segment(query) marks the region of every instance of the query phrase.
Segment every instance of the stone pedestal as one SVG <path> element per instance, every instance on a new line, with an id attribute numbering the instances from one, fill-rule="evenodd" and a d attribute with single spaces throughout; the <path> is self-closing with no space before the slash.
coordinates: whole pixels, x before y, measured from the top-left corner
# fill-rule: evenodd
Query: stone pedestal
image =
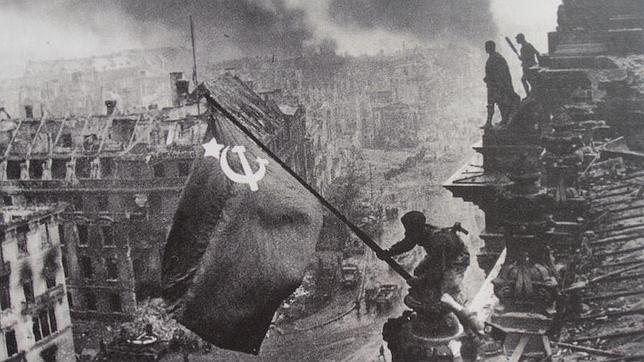
<path id="1" fill-rule="evenodd" d="M 572 122 L 563 124 L 553 125 L 554 131 L 551 135 L 544 136 L 542 141 L 545 147 L 545 152 L 541 159 L 547 173 L 546 182 L 546 186 L 555 189 L 556 201 L 563 202 L 569 198 L 574 197 L 574 190 L 583 161 L 583 151 L 579 152 L 583 145 L 581 136 L 577 135 L 572 132 L 574 125 Z"/>
<path id="2" fill-rule="evenodd" d="M 504 346 L 505 352 L 507 356 L 511 356 L 519 344 L 522 338 L 527 337 L 528 341 L 523 352 L 523 357 L 543 358 L 545 354 L 543 337 L 551 324 L 553 319 L 541 314 L 528 312 L 525 311 L 526 308 L 518 308 L 519 311 L 504 310 L 503 308 L 497 308 L 494 312 L 490 321 L 495 324 L 500 326 L 504 326 L 507 333 Z"/>
<path id="3" fill-rule="evenodd" d="M 475 151 L 479 153 L 483 156 L 483 168 L 486 173 L 506 173 L 510 172 L 515 164 L 521 160 L 526 160 L 530 162 L 536 162 L 543 148 L 539 145 L 540 133 L 536 130 L 526 130 L 523 132 L 500 128 L 491 128 L 485 130 L 483 137 L 483 141 L 480 147 L 474 147 Z"/>
<path id="4" fill-rule="evenodd" d="M 454 314 L 450 313 L 443 317 L 439 326 L 432 326 L 429 334 L 428 326 L 421 316 L 416 314 L 389 320 L 383 328 L 383 335 L 392 355 L 392 361 L 454 361 L 459 359 L 461 344 L 460 340 L 464 335 L 463 328 Z"/>
<path id="5" fill-rule="evenodd" d="M 441 296 L 443 292 L 443 282 L 430 277 L 414 282 L 409 294 L 404 299 L 404 303 L 413 311 L 405 311 L 401 317 L 387 320 L 383 328 L 383 338 L 391 352 L 393 361 L 460 361 L 462 341 L 466 337 L 463 327 L 456 316 L 447 305 L 441 302 Z M 445 274 L 442 278 L 446 278 Z"/>

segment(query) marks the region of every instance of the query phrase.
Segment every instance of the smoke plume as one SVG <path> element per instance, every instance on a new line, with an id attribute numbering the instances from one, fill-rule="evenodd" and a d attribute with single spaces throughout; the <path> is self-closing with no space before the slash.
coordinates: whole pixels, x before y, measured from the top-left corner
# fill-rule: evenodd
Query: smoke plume
<path id="1" fill-rule="evenodd" d="M 28 59 L 70 58 L 104 54 L 124 49 L 166 46 L 190 46 L 188 15 L 194 16 L 198 44 L 201 52 L 211 60 L 219 60 L 246 55 L 271 54 L 290 56 L 300 54 L 307 48 L 333 44 L 337 51 L 358 54 L 399 49 L 404 42 L 409 46 L 430 44 L 436 41 L 459 39 L 468 42 L 477 41 L 496 33 L 490 10 L 489 0 L 48 0 L 0 0 L 0 21 L 4 29 L 0 36 L 0 66 L 5 72 Z"/>
<path id="2" fill-rule="evenodd" d="M 490 9 L 490 1 L 486 0 L 332 0 L 330 4 L 330 15 L 335 22 L 347 26 L 352 25 L 367 29 L 382 28 L 392 32 L 398 32 L 412 35 L 425 42 L 447 39 L 458 39 L 479 41 L 495 34 L 495 27 Z"/>

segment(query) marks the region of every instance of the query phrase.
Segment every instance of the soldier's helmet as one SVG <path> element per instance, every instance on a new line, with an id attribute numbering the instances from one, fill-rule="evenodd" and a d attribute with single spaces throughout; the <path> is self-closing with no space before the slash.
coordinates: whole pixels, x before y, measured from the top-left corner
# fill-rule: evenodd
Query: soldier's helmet
<path id="1" fill-rule="evenodd" d="M 494 41 L 490 40 L 485 42 L 485 48 L 486 52 L 491 52 L 495 51 L 496 45 L 496 44 Z"/>
<path id="2" fill-rule="evenodd" d="M 406 231 L 417 231 L 422 230 L 426 223 L 426 217 L 422 212 L 418 211 L 411 211 L 406 213 L 406 214 L 402 216 L 401 221 Z"/>
<path id="3" fill-rule="evenodd" d="M 517 34 L 515 38 L 517 42 L 520 42 L 525 41 L 525 35 L 522 33 L 518 33 L 520 34 Z"/>

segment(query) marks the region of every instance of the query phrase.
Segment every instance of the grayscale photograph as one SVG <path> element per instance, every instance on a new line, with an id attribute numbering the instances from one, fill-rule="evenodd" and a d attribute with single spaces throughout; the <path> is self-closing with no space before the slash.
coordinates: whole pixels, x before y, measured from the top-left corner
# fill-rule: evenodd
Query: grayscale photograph
<path id="1" fill-rule="evenodd" d="M 644 361 L 644 0 L 0 0 L 0 361 L 21 362 L 87 361 L 242 362 L 268 361 L 395 362 Z"/>

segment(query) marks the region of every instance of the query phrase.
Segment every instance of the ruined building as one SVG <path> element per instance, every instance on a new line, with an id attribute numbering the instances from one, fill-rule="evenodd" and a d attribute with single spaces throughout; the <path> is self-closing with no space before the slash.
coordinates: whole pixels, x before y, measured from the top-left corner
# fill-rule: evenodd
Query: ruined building
<path id="1" fill-rule="evenodd" d="M 171 106 L 171 87 L 167 80 L 167 75 L 170 71 L 191 69 L 191 58 L 189 49 L 168 47 L 142 50 L 128 50 L 106 55 L 83 58 L 33 61 L 27 63 L 24 73 L 3 81 L 0 85 L 0 104 L 15 118 L 30 118 L 34 115 L 47 117 L 84 116 L 102 113 L 105 99 L 116 99 L 118 109 L 125 111 L 137 107 L 155 104 L 161 107 Z"/>
<path id="2" fill-rule="evenodd" d="M 327 155 L 327 159 L 315 160 L 316 167 L 323 168 L 325 174 L 333 174 L 332 169 L 343 168 L 342 164 L 336 166 L 334 158 L 345 164 L 349 160 L 343 160 L 342 152 L 352 147 L 377 148 L 415 147 L 419 142 L 420 133 L 435 128 L 440 128 L 438 116 L 444 115 L 452 119 L 461 116 L 466 107 L 463 103 L 475 99 L 472 94 L 477 92 L 480 77 L 472 72 L 480 61 L 476 51 L 459 45 L 452 45 L 448 48 L 408 49 L 393 54 L 355 57 L 338 55 L 330 53 L 310 54 L 296 58 L 279 59 L 271 58 L 245 58 L 207 66 L 206 72 L 212 74 L 233 72 L 261 94 L 279 92 L 283 100 L 292 105 L 303 105 L 309 120 L 309 134 L 311 138 L 327 138 L 326 142 L 314 154 Z M 467 95 L 467 99 L 459 99 L 458 95 Z"/>
<path id="3" fill-rule="evenodd" d="M 86 117 L 46 118 L 24 118 L 4 120 L 0 137 L 0 185 L 3 203 L 16 205 L 46 202 L 67 201 L 69 205 L 62 214 L 61 236 L 65 239 L 63 257 L 68 270 L 68 284 L 72 317 L 93 320 L 112 320 L 125 317 L 132 312 L 138 299 L 150 295 L 159 287 L 161 251 L 185 181 L 190 172 L 192 160 L 201 152 L 209 122 L 215 122 L 220 113 L 212 113 L 203 102 L 187 104 L 188 82 L 174 72 L 171 77 L 175 88 L 174 107 L 159 109 L 153 107 L 136 113 L 116 112 L 114 100 L 106 101 L 106 114 Z M 277 105 L 263 100 L 237 79 L 230 75 L 202 84 L 192 97 L 205 92 L 242 121 L 252 125 L 251 129 L 278 155 L 301 175 L 307 175 L 308 144 L 305 138 L 305 118 L 295 110 L 287 109 L 285 115 Z"/>
<path id="4" fill-rule="evenodd" d="M 561 357 L 565 360 L 611 358 L 643 359 L 640 339 L 644 331 L 641 315 L 643 253 L 642 225 L 644 185 L 644 77 L 644 2 L 640 0 L 598 0 L 564 1 L 558 12 L 558 30 L 549 35 L 549 54 L 531 71 L 535 84 L 533 95 L 522 101 L 520 109 L 507 126 L 484 129 L 482 141 L 474 146 L 477 154 L 444 185 L 455 195 L 477 205 L 485 214 L 485 231 L 480 237 L 486 242 L 478 261 L 488 274 L 498 301 L 491 314 L 481 316 L 504 332 L 502 346 L 495 353 L 521 358 Z"/>
<path id="5" fill-rule="evenodd" d="M 0 359 L 7 361 L 61 361 L 75 359 L 74 346 L 66 282 L 67 266 L 62 258 L 61 247 L 65 242 L 60 227 L 64 205 L 46 206 L 17 207 L 13 206 L 0 207 L 0 326 L 2 330 L 2 337 L 0 341 Z"/>

